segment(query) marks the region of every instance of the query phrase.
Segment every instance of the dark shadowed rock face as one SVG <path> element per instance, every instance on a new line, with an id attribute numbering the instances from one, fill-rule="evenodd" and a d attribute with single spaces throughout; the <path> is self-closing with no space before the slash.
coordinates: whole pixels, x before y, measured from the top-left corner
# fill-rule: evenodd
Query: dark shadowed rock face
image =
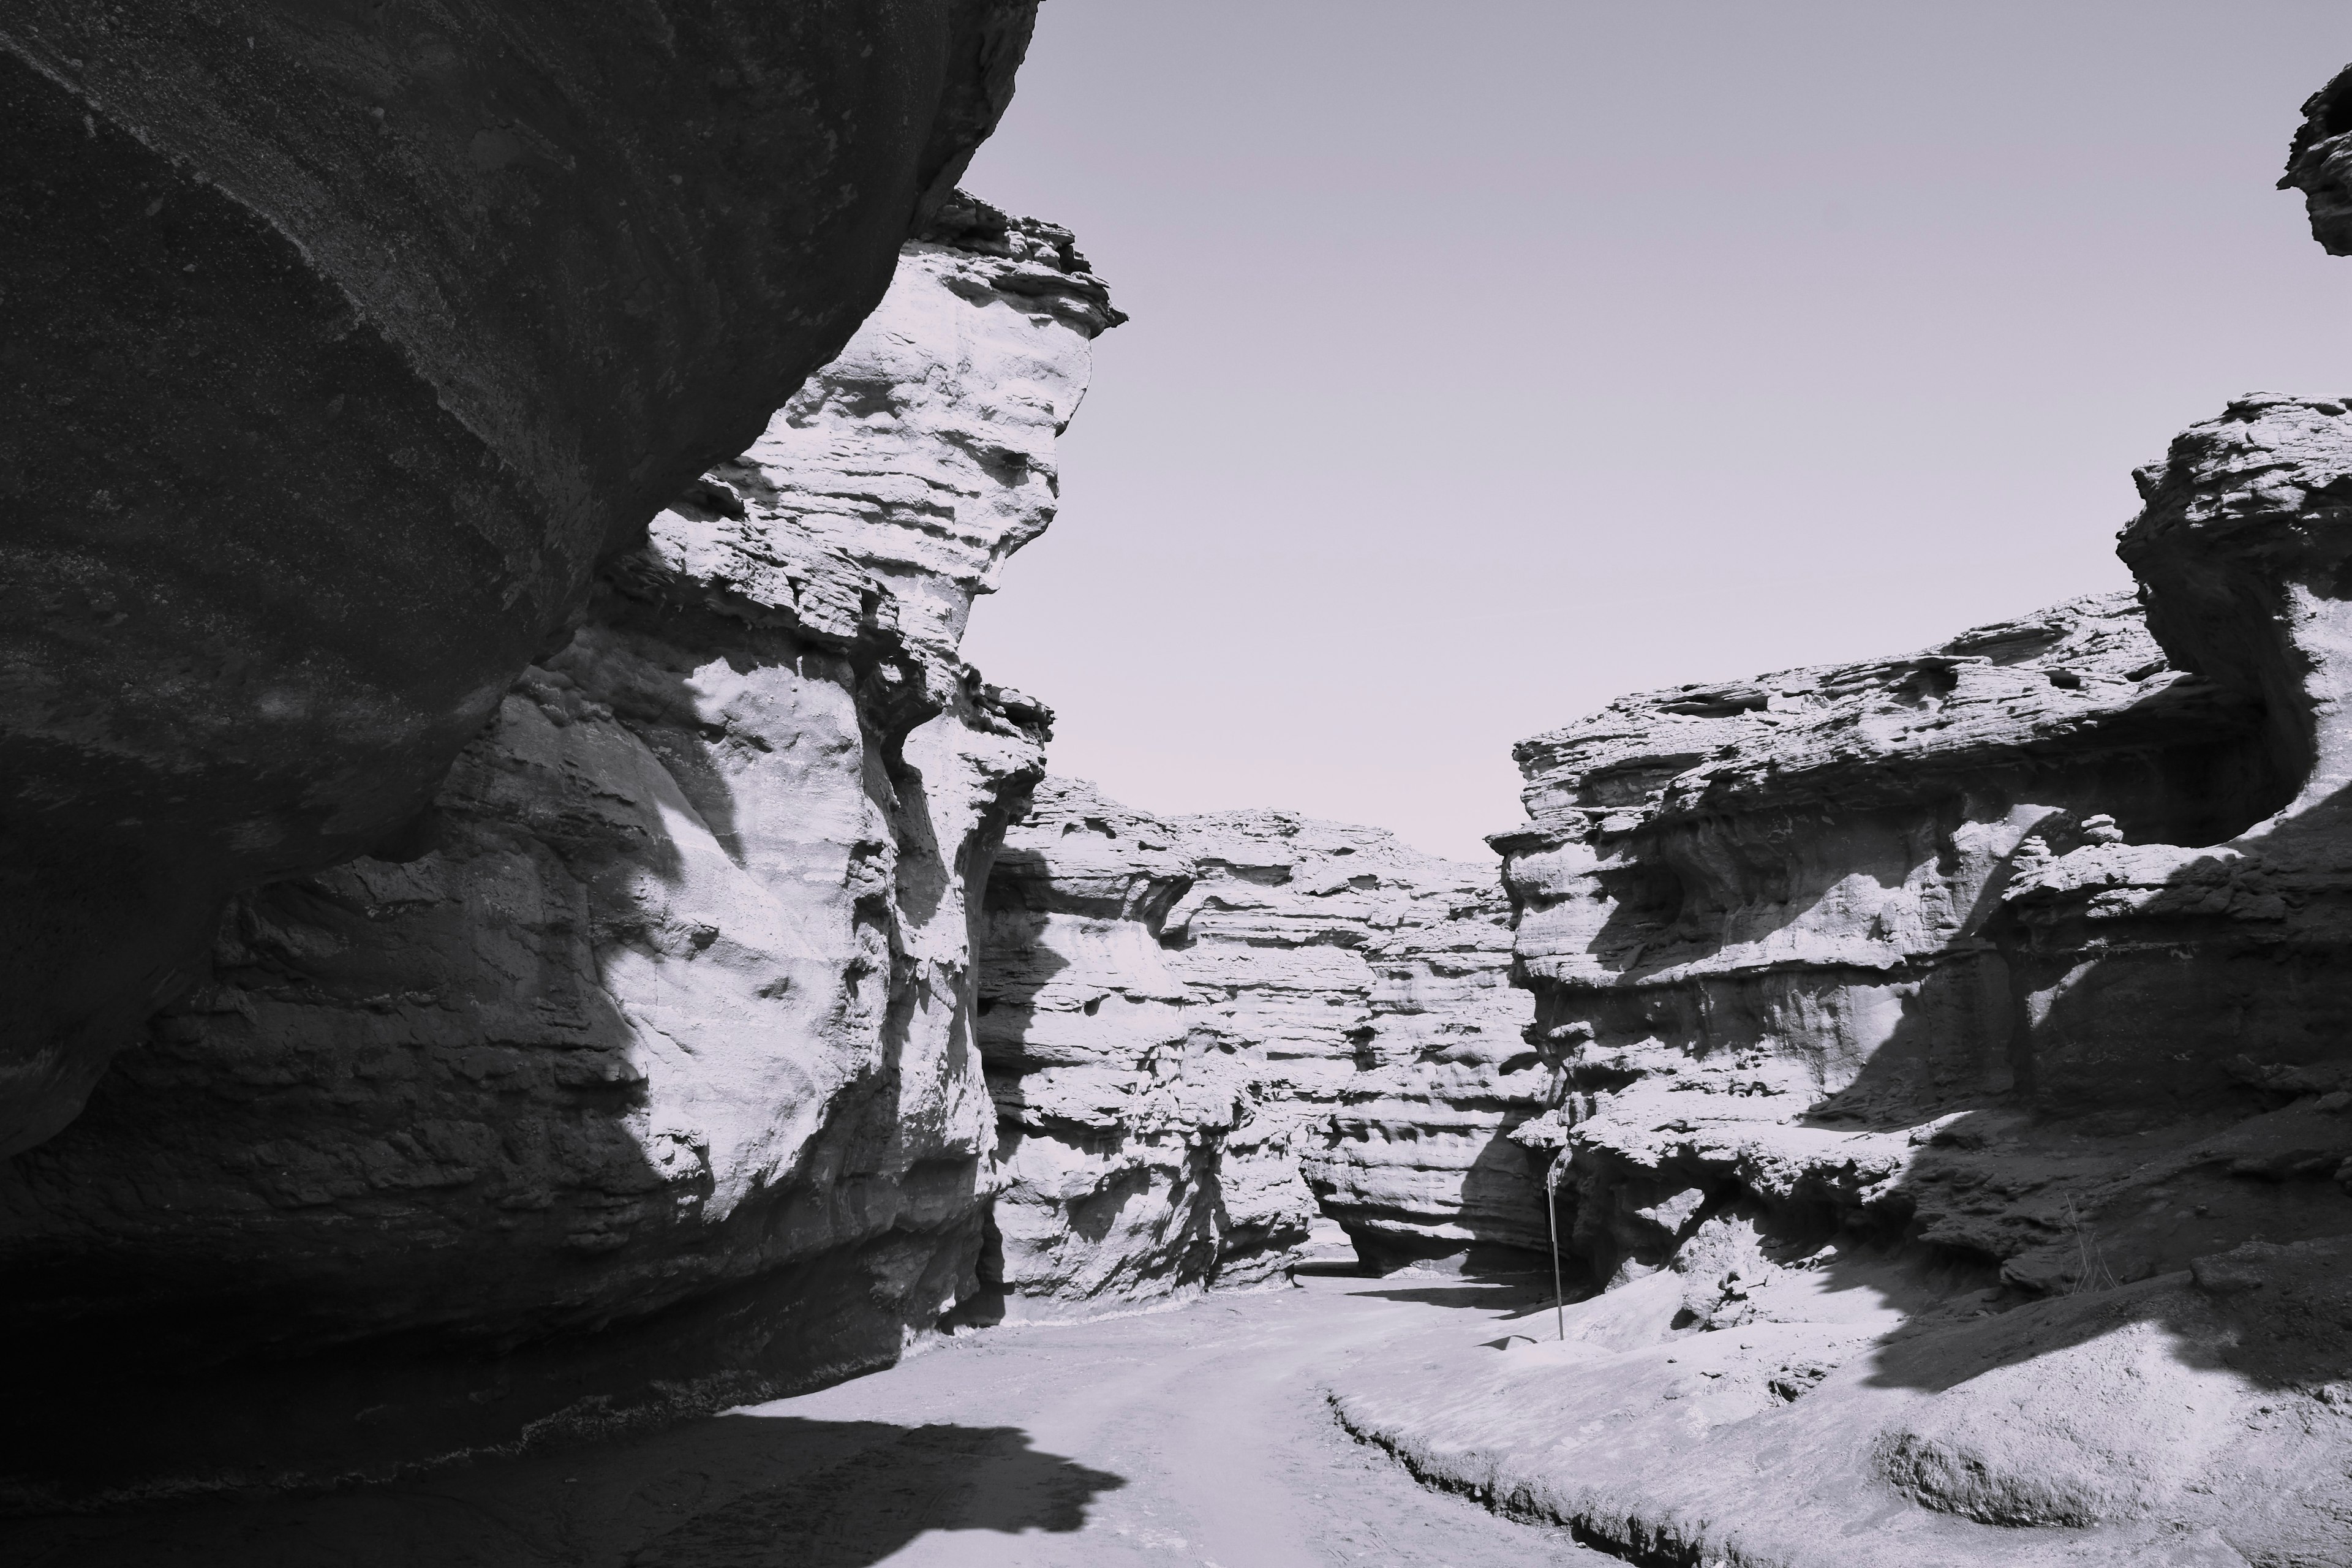
<path id="1" fill-rule="evenodd" d="M 2352 408 L 2344 400 L 2257 395 L 2234 400 L 2221 417 L 2194 426 L 2175 439 L 2165 459 L 2137 473 L 2147 509 L 2119 538 L 2118 552 L 2142 583 L 2150 630 L 2173 662 L 2262 705 L 2268 767 L 2280 779 L 2299 781 L 2294 800 L 2281 803 L 2282 816 L 2302 817 L 2352 784 L 2352 727 L 2344 707 L 2352 695 L 2352 659 L 2335 633 L 2352 589 Z"/>
<path id="2" fill-rule="evenodd" d="M 364 852 L 418 811 L 530 659 L 562 643 L 599 565 L 700 470 L 741 450 L 806 374 L 835 353 L 887 285 L 898 245 L 935 209 L 1008 97 L 1034 0 L 902 0 L 874 5 L 317 0 L 118 8 L 26 0 L 0 19 L 0 291 L 11 325 L 0 341 L 0 573 L 12 595 L 0 651 L 0 1152 L 33 1145 L 69 1121 L 106 1061 L 153 1007 L 186 988 L 227 892 Z"/>
<path id="3" fill-rule="evenodd" d="M 604 1428 L 885 1363 L 971 1288 L 996 1125 L 971 1040 L 971 920 L 1005 821 L 1042 772 L 1043 710 L 982 683 L 956 651 L 971 601 L 1054 515 L 1054 440 L 1084 395 L 1092 336 L 1118 319 L 1064 232 L 957 197 L 903 254 L 888 297 L 842 354 L 795 394 L 743 455 L 715 467 L 602 573 L 580 626 L 511 683 L 422 814 L 368 856 L 236 895 L 215 931 L 205 979 L 115 1061 L 80 1118 L 0 1173 L 0 1323 L 43 1354 L 11 1366 L 12 1424 L 6 1468 L 22 1503 L 71 1493 L 316 1479 L 454 1448 Z"/>
<path id="4" fill-rule="evenodd" d="M 2352 68 L 2346 68 L 2303 105 L 2304 121 L 2292 141 L 2287 169 L 2278 184 L 2281 189 L 2300 189 L 2305 195 L 2313 235 L 2331 256 L 2352 255 Z"/>

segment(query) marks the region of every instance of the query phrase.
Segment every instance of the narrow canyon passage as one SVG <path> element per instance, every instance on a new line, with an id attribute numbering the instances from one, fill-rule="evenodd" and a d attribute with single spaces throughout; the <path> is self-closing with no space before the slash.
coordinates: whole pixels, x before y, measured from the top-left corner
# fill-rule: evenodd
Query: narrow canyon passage
<path id="1" fill-rule="evenodd" d="M 1551 1531 L 1509 1523 L 1465 1499 L 1423 1489 L 1392 1458 L 1342 1434 L 1328 1413 L 1319 1379 L 1355 1358 L 1412 1354 L 1433 1342 L 1499 1338 L 1542 1304 L 1533 1289 L 1409 1271 L 1381 1279 L 1301 1275 L 1298 1288 L 1212 1297 L 1181 1310 L 1085 1324 L 991 1329 L 829 1389 L 604 1447 L 438 1473 L 402 1486 L 275 1503 L 202 1507 L 128 1519 L 28 1521 L 0 1528 L 0 1557 L 45 1568 L 383 1568 L 428 1563 L 439 1568 L 1050 1568 L 1132 1563 L 1284 1568 L 1362 1563 L 1433 1568 L 1519 1568 L 1614 1562 Z"/>

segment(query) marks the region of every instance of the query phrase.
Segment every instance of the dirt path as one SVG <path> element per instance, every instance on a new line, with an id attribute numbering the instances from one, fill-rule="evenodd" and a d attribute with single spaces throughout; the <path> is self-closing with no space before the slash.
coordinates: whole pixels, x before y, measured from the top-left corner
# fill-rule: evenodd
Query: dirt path
<path id="1" fill-rule="evenodd" d="M 989 1330 L 838 1387 L 598 1449 L 450 1472 L 402 1487 L 262 1505 L 191 1509 L 121 1521 L 49 1521 L 0 1530 L 0 1558 L 46 1568 L 1113 1568 L 1125 1563 L 1219 1567 L 1525 1568 L 1612 1563 L 1556 1533 L 1500 1521 L 1468 1500 L 1423 1490 L 1393 1461 L 1338 1431 L 1318 1392 L 1318 1371 L 1354 1356 L 1406 1353 L 1417 1335 L 1494 1337 L 1530 1301 L 1523 1291 L 1422 1276 L 1386 1279 L 1304 1278 L 1299 1289 L 1212 1299 L 1181 1310 L 1092 1324 Z"/>

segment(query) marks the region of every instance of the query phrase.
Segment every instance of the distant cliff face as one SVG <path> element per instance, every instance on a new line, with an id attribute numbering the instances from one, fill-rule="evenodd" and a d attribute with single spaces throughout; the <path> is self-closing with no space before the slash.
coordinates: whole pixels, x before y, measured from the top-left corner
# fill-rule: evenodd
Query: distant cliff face
<path id="1" fill-rule="evenodd" d="M 1361 1251 L 1385 1261 L 1541 1247 L 1543 1218 L 1526 1152 L 1503 1133 L 1542 1108 L 1545 1073 L 1523 1039 L 1527 998 L 1509 987 L 1504 906 L 1489 875 L 1409 850 L 1385 833 L 1265 812 L 1160 818 L 1108 802 L 1085 784 L 1046 783 L 1009 836 L 989 885 L 979 1037 L 1002 1123 L 999 1248 L 988 1267 L 1022 1312 L 1068 1311 L 1264 1276 L 1304 1240 L 1318 1206 L 1345 1226 Z"/>
<path id="2" fill-rule="evenodd" d="M 1091 337 L 1118 319 L 1064 232 L 957 198 L 903 256 L 883 307 L 740 459 L 715 468 L 604 573 L 583 626 L 513 684 L 421 818 L 373 857 L 238 896 L 219 927 L 209 977 L 99 1085 L 86 1115 L 0 1176 L 0 1310 L 20 1343 L 47 1345 L 58 1420 L 18 1428 L 20 1486 L 95 1471 L 115 1485 L 331 1475 L 376 1458 L 597 1426 L 884 1363 L 970 1288 L 996 1127 L 971 1040 L 971 920 L 1005 821 L 1042 772 L 1043 710 L 982 684 L 955 651 L 971 599 L 1054 512 L 1054 440 L 1085 392 Z M 161 1389 L 165 1414 L 128 1423 L 111 1403 Z"/>
<path id="3" fill-rule="evenodd" d="M 1264 1050 L 1194 1036 L 1202 1004 L 1168 935 L 1169 917 L 1200 876 L 1177 826 L 1106 800 L 1085 784 L 1048 779 L 1011 829 L 988 881 L 977 1035 L 998 1117 L 999 1191 L 983 1275 L 1006 1294 L 1003 1310 L 1017 1317 L 1059 1316 L 1148 1301 L 1211 1284 L 1255 1283 L 1276 1272 L 1307 1235 L 1315 1206 L 1300 1173 L 1291 1109 Z"/>
<path id="4" fill-rule="evenodd" d="M 70 1121 L 111 1055 L 194 980 L 228 893 L 366 853 L 425 805 L 527 664 L 562 645 L 606 559 L 710 463 L 737 455 L 809 372 L 835 354 L 885 290 L 898 245 L 936 210 L 1008 100 L 1035 0 L 923 0 L 862 7 L 461 4 L 89 7 L 73 0 L 22 0 L 0 23 L 0 282 L 12 323 L 0 346 L 0 572 L 13 600 L 0 639 L 0 1154 L 32 1146 Z"/>

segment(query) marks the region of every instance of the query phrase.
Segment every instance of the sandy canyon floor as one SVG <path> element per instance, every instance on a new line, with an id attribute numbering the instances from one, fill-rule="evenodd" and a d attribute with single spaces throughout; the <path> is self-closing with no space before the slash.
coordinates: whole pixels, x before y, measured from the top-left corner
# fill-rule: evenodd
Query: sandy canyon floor
<path id="1" fill-rule="evenodd" d="M 1387 1454 L 1352 1440 L 1333 1422 L 1321 1384 L 1358 1358 L 1410 1354 L 1433 1339 L 1490 1339 L 1549 1320 L 1535 1289 L 1410 1272 L 1380 1279 L 1302 1273 L 1297 1289 L 1212 1297 L 1181 1310 L 1087 1324 L 1004 1327 L 972 1332 L 883 1373 L 630 1442 L 437 1473 L 401 1486 L 268 1503 L 210 1505 L 118 1519 L 51 1520 L 0 1525 L 0 1558 L 42 1568 L 504 1568 L 560 1564 L 593 1568 L 1097 1568 L 1127 1563 L 1259 1568 L 1367 1563 L 1429 1568 L 1521 1568 L 1614 1562 L 1553 1531 L 1503 1521 L 1467 1500 L 1423 1489 Z"/>

